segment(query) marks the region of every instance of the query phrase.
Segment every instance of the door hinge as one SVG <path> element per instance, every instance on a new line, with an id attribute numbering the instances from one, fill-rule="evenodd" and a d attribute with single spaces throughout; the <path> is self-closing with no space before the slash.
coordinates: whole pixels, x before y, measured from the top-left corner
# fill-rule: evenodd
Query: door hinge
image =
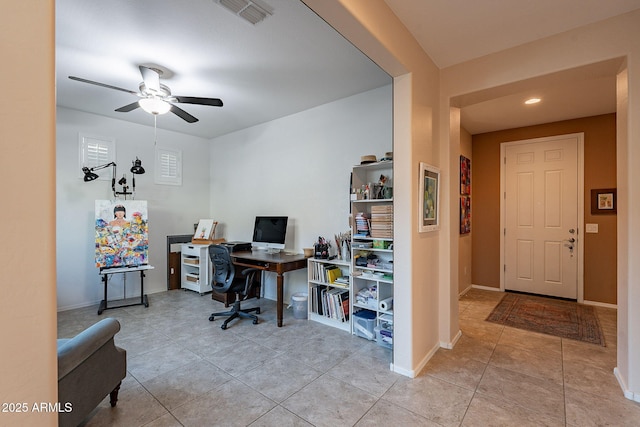
<path id="1" fill-rule="evenodd" d="M 503 159 L 503 163 L 506 165 L 507 162 L 506 155 Z"/>
<path id="2" fill-rule="evenodd" d="M 503 235 L 506 236 L 506 228 L 504 228 L 503 231 Z"/>
<path id="3" fill-rule="evenodd" d="M 506 264 L 503 264 L 503 271 L 506 272 Z"/>

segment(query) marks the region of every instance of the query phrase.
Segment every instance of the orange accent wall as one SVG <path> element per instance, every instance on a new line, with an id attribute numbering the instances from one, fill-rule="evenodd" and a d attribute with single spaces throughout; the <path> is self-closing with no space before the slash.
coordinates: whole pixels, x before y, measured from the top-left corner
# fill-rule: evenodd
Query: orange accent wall
<path id="1" fill-rule="evenodd" d="M 616 215 L 591 215 L 590 198 L 591 189 L 616 188 L 616 114 L 597 116 L 482 134 L 472 135 L 472 184 L 473 188 L 472 235 L 472 284 L 499 288 L 500 281 L 500 143 L 572 133 L 584 132 L 584 224 L 598 224 L 598 234 L 580 232 L 580 237 L 584 239 L 584 300 L 612 304 L 617 304 L 616 253 Z"/>

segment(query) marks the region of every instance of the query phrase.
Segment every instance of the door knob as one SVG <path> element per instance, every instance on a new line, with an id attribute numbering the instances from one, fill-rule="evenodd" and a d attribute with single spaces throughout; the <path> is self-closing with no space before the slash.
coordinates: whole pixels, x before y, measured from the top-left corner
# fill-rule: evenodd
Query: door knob
<path id="1" fill-rule="evenodd" d="M 571 234 L 574 234 L 575 233 L 575 229 L 571 228 L 573 229 L 569 229 L 569 233 Z"/>

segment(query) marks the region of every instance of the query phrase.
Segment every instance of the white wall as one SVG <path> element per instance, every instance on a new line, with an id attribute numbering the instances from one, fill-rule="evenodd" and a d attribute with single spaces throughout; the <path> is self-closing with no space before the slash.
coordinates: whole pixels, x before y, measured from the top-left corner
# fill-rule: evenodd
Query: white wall
<path id="1" fill-rule="evenodd" d="M 130 172 L 131 162 L 138 155 L 147 173 L 136 176 L 136 200 L 148 200 L 149 224 L 149 263 L 156 268 L 145 275 L 145 294 L 166 290 L 166 236 L 172 234 L 188 234 L 193 232 L 193 223 L 209 216 L 209 140 L 158 129 L 157 134 L 157 146 L 183 150 L 183 186 L 154 185 L 154 131 L 150 115 L 150 126 L 144 126 L 69 109 L 57 107 L 56 177 L 56 226 L 57 306 L 59 311 L 96 304 L 102 299 L 104 289 L 94 261 L 94 200 L 99 199 L 113 199 L 110 181 L 96 181 L 84 183 L 79 164 L 79 133 L 115 138 L 118 176 L 126 172 L 130 184 L 132 176 Z M 109 300 L 123 297 L 123 275 L 114 275 L 109 286 Z M 139 275 L 129 274 L 126 280 L 126 297 L 139 295 Z M 111 167 L 96 173 L 111 176 Z"/>
<path id="2" fill-rule="evenodd" d="M 373 154 L 380 158 L 388 151 L 392 151 L 392 86 L 383 87 L 214 139 L 210 147 L 211 165 L 211 216 L 219 222 L 219 229 L 226 240 L 251 241 L 254 217 L 258 215 L 285 215 L 290 218 L 285 249 L 301 252 L 303 247 L 310 247 L 320 235 L 330 239 L 335 234 L 349 230 L 349 201 L 350 173 L 353 165 L 358 164 L 362 155 Z M 293 292 L 306 290 L 306 271 L 302 270 L 285 274 L 285 301 Z M 266 278 L 265 294 L 266 298 L 275 298 L 275 274 L 268 274 Z"/>
<path id="3" fill-rule="evenodd" d="M 617 57 L 626 57 L 626 68 L 623 72 L 624 78 L 617 80 L 624 85 L 618 87 L 617 160 L 618 198 L 621 202 L 618 207 L 618 338 L 616 374 L 626 397 L 640 402 L 640 308 L 640 265 L 637 261 L 640 257 L 640 217 L 637 213 L 640 208 L 640 170 L 637 166 L 640 161 L 640 106 L 639 98 L 640 88 L 640 11 L 636 10 L 623 15 L 460 64 L 441 70 L 441 137 L 443 141 L 450 141 L 450 119 L 449 110 L 455 97 L 503 87 L 509 84 Z M 457 157 L 452 156 L 451 163 L 452 170 Z M 449 287 L 449 283 L 442 283 L 442 287 Z"/>

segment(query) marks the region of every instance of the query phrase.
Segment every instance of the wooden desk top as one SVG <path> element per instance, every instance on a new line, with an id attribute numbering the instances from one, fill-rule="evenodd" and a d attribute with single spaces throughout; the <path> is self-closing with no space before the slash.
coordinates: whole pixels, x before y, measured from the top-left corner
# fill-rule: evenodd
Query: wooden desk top
<path id="1" fill-rule="evenodd" d="M 303 254 L 289 254 L 285 252 L 271 253 L 265 250 L 254 250 L 252 251 L 248 251 L 234 252 L 230 254 L 232 258 L 240 258 L 257 261 L 276 263 L 283 263 L 294 262 L 307 259 Z"/>

